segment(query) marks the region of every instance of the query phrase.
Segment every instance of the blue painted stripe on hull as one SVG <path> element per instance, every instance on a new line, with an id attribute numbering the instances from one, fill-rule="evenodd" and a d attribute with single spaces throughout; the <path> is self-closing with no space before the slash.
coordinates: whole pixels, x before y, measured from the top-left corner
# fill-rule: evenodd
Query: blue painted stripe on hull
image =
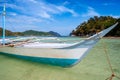
<path id="1" fill-rule="evenodd" d="M 33 62 L 37 62 L 41 63 L 48 64 L 56 66 L 67 67 L 69 67 L 76 63 L 78 60 L 79 59 L 67 59 L 53 58 L 48 58 L 38 57 L 24 56 L 11 54 L 0 52 L 0 54 L 1 54 L 14 57 L 23 59 L 28 60 Z"/>

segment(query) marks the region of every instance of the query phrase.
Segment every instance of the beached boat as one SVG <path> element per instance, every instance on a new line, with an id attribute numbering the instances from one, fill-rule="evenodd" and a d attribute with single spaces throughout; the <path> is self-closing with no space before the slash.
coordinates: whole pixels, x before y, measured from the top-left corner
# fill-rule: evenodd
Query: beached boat
<path id="1" fill-rule="evenodd" d="M 5 40 L 4 42 L 5 36 L 3 32 L 3 39 L 2 43 L 3 45 L 4 46 L 0 47 L 0 54 L 2 54 L 12 56 L 23 59 L 41 63 L 54 65 L 58 66 L 67 67 L 73 66 L 80 62 L 88 52 L 89 51 L 93 48 L 96 43 L 105 35 L 117 25 L 119 23 L 117 23 L 104 30 L 86 39 L 79 42 L 71 43 L 48 43 L 34 42 L 30 42 L 31 39 L 34 39 L 32 38 L 27 39 L 22 42 L 18 42 L 14 40 L 11 44 L 7 45 L 5 45 Z M 5 22 L 3 25 L 4 26 Z M 56 37 L 55 39 L 57 40 Z M 5 8 L 4 9 L 5 11 Z"/>
<path id="2" fill-rule="evenodd" d="M 117 22 L 116 24 L 115 24 L 108 28 L 86 39 L 79 42 L 72 43 L 68 44 L 70 43 L 42 43 L 38 42 L 26 43 L 28 42 L 18 45 L 14 45 L 13 47 L 3 46 L 0 48 L 0 54 L 5 54 L 11 56 L 18 57 L 16 58 L 21 58 L 27 60 L 43 63 L 48 64 L 59 66 L 65 67 L 69 67 L 74 65 L 80 62 L 92 47 L 106 34 L 118 24 Z"/>

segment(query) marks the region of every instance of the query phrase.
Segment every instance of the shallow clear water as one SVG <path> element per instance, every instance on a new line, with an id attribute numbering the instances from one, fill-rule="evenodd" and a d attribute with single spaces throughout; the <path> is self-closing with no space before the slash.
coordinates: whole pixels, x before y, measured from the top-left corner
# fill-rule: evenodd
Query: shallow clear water
<path id="1" fill-rule="evenodd" d="M 106 48 L 110 57 L 111 63 L 114 71 L 116 75 L 120 77 L 120 39 L 102 39 L 89 53 L 80 63 L 73 67 L 69 68 L 64 68 L 53 66 L 37 63 L 32 62 L 23 60 L 21 59 L 14 58 L 2 55 L 0 55 L 0 80 L 104 80 L 110 76 L 111 74 L 111 72 L 107 62 L 104 50 L 104 46 L 106 47 L 108 48 Z M 120 79 L 114 78 L 112 79 L 114 80 L 118 80 Z"/>
<path id="2" fill-rule="evenodd" d="M 71 43 L 78 42 L 82 39 L 78 37 L 6 37 L 7 40 L 5 40 L 6 42 L 15 41 L 17 42 L 22 41 L 29 40 L 29 42 L 44 42 L 47 43 L 45 42 L 50 43 Z M 1 44 L 2 43 L 2 39 L 0 39 Z"/>

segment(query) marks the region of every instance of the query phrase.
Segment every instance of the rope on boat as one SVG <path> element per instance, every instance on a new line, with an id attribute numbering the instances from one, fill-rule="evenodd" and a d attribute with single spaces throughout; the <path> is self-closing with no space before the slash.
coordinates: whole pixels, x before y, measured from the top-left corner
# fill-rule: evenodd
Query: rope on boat
<path id="1" fill-rule="evenodd" d="M 112 73 L 111 76 L 104 80 L 111 80 L 115 77 L 119 79 L 120 79 L 120 77 L 119 77 L 116 75 L 115 74 L 113 69 L 112 66 L 109 55 L 108 56 L 108 52 L 106 44 L 102 41 L 103 46 L 106 57 L 106 59 L 108 63 L 108 65 Z"/>

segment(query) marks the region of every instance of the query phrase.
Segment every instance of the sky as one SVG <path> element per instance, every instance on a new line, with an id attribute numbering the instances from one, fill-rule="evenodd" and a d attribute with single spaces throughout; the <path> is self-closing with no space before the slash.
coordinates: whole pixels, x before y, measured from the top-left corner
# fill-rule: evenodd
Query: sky
<path id="1" fill-rule="evenodd" d="M 119 18 L 120 16 L 120 0 L 5 0 L 0 0 L 0 26 L 2 26 L 2 20 L 1 22 L 2 14 L 3 2 L 5 1 L 6 7 L 6 29 L 10 30 L 14 32 L 18 31 L 21 32 L 27 30 L 32 30 L 43 31 L 47 32 L 50 31 L 54 31 L 59 33 L 62 35 L 69 35 L 72 30 L 74 29 L 83 22 L 88 20 L 90 17 L 97 16 L 111 16 L 117 18 Z"/>

